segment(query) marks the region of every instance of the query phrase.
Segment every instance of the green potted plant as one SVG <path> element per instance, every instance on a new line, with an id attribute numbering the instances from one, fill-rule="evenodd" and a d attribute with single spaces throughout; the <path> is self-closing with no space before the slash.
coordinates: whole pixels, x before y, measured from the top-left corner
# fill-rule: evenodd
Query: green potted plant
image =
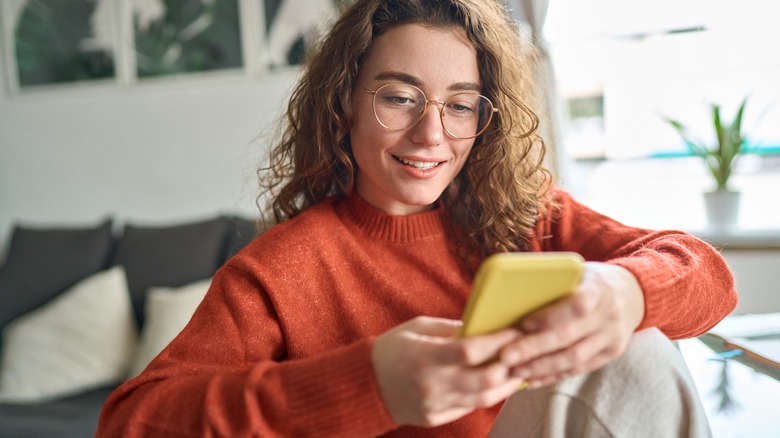
<path id="1" fill-rule="evenodd" d="M 731 190 L 728 184 L 740 156 L 747 152 L 746 138 L 742 130 L 742 121 L 747 98 L 741 103 L 733 120 L 729 123 L 721 119 L 721 106 L 711 103 L 712 121 L 715 132 L 715 144 L 710 146 L 704 141 L 694 138 L 687 127 L 677 120 L 666 118 L 667 122 L 678 132 L 692 154 L 702 159 L 715 183 L 714 190 L 704 193 L 705 206 L 710 225 L 717 228 L 729 227 L 735 225 L 738 219 L 740 192 Z"/>

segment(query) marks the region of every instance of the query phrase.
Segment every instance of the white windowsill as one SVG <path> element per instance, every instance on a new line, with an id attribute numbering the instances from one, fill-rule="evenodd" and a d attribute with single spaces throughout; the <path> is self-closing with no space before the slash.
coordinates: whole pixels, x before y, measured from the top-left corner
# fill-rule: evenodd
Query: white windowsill
<path id="1" fill-rule="evenodd" d="M 693 230 L 687 230 L 705 240 L 714 246 L 727 250 L 748 249 L 775 249 L 780 250 L 780 230 L 741 230 L 737 229 L 727 230 L 717 230 L 708 229 L 699 231 Z"/>
<path id="2" fill-rule="evenodd" d="M 731 229 L 713 229 L 708 225 L 702 193 L 711 190 L 711 180 L 700 161 L 695 158 L 653 159 L 609 161 L 594 163 L 568 163 L 562 185 L 588 206 L 626 224 L 654 229 L 677 229 L 687 231 L 699 236 L 716 246 L 731 249 L 780 248 L 780 168 L 776 163 L 777 157 L 744 156 L 732 180 L 732 188 L 741 192 L 741 203 L 738 223 Z"/>

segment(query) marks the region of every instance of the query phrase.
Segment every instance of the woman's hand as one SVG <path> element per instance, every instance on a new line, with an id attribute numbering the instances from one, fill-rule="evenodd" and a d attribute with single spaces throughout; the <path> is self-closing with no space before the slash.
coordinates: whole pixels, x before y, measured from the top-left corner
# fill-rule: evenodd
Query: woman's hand
<path id="1" fill-rule="evenodd" d="M 623 353 L 632 335 L 644 316 L 644 297 L 636 278 L 627 270 L 619 266 L 594 262 L 587 262 L 582 280 L 573 296 L 538 311 L 525 319 L 521 327 L 523 334 L 519 339 L 503 349 L 500 354 L 501 362 L 511 368 L 511 375 L 527 380 L 530 387 L 543 386 L 557 382 L 571 376 L 590 372 L 603 366 Z"/>
<path id="2" fill-rule="evenodd" d="M 488 361 L 498 356 L 501 349 L 517 339 L 519 335 L 518 330 L 506 330 L 485 336 L 462 339 L 457 337 L 461 321 L 427 317 L 417 317 L 392 329 L 376 338 L 372 351 L 373 364 L 378 384 L 387 409 L 396 423 L 423 426 L 435 426 L 451 422 L 478 408 L 491 406 L 503 400 L 521 387 L 522 379 L 510 376 L 510 367 L 498 361 Z"/>

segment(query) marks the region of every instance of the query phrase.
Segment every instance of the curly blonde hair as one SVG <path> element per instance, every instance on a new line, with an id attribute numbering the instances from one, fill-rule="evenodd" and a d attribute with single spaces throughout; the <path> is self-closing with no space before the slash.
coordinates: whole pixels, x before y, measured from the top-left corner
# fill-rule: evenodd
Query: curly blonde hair
<path id="1" fill-rule="evenodd" d="M 482 94 L 488 97 L 498 110 L 487 131 L 477 138 L 464 167 L 441 197 L 459 236 L 459 247 L 465 257 L 479 259 L 492 253 L 525 250 L 538 217 L 546 211 L 551 174 L 544 166 L 545 146 L 537 132 L 539 119 L 529 106 L 536 94 L 532 76 L 537 58 L 531 43 L 521 40 L 519 30 L 500 0 L 359 0 L 346 10 L 307 60 L 300 79 L 290 98 L 285 121 L 280 127 L 279 140 L 271 152 L 269 166 L 260 170 L 262 185 L 273 197 L 272 208 L 274 220 L 278 222 L 293 217 L 306 208 L 331 195 L 347 195 L 352 191 L 357 169 L 352 153 L 349 134 L 352 115 L 352 95 L 362 63 L 375 37 L 399 24 L 414 23 L 443 28 L 463 27 L 476 50 L 478 66 L 483 86 Z"/>

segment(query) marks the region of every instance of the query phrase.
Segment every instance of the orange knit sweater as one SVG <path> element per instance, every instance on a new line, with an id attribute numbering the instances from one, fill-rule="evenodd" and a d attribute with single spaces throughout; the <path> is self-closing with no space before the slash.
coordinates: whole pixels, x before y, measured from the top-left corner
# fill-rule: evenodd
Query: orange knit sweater
<path id="1" fill-rule="evenodd" d="M 397 426 L 386 412 L 374 378 L 370 355 L 373 337 L 418 314 L 459 319 L 473 280 L 456 255 L 443 209 L 397 218 L 373 209 L 356 194 L 346 199 L 328 199 L 263 234 L 229 262 L 215 276 L 207 296 L 184 331 L 140 375 L 117 388 L 103 408 L 98 431 L 99 437 L 138 436 L 286 436 L 349 437 L 372 436 L 484 436 L 491 426 L 500 407 L 477 411 L 455 422 L 432 429 Z M 736 296 L 732 275 L 720 255 L 706 243 L 680 232 L 654 232 L 624 226 L 577 203 L 564 192 L 557 192 L 562 211 L 553 221 L 540 221 L 532 246 L 535 251 L 565 250 L 581 253 L 586 259 L 619 264 L 634 273 L 645 293 L 646 309 L 641 328 L 657 326 L 671 338 L 693 337 L 706 331 L 735 308 Z"/>

